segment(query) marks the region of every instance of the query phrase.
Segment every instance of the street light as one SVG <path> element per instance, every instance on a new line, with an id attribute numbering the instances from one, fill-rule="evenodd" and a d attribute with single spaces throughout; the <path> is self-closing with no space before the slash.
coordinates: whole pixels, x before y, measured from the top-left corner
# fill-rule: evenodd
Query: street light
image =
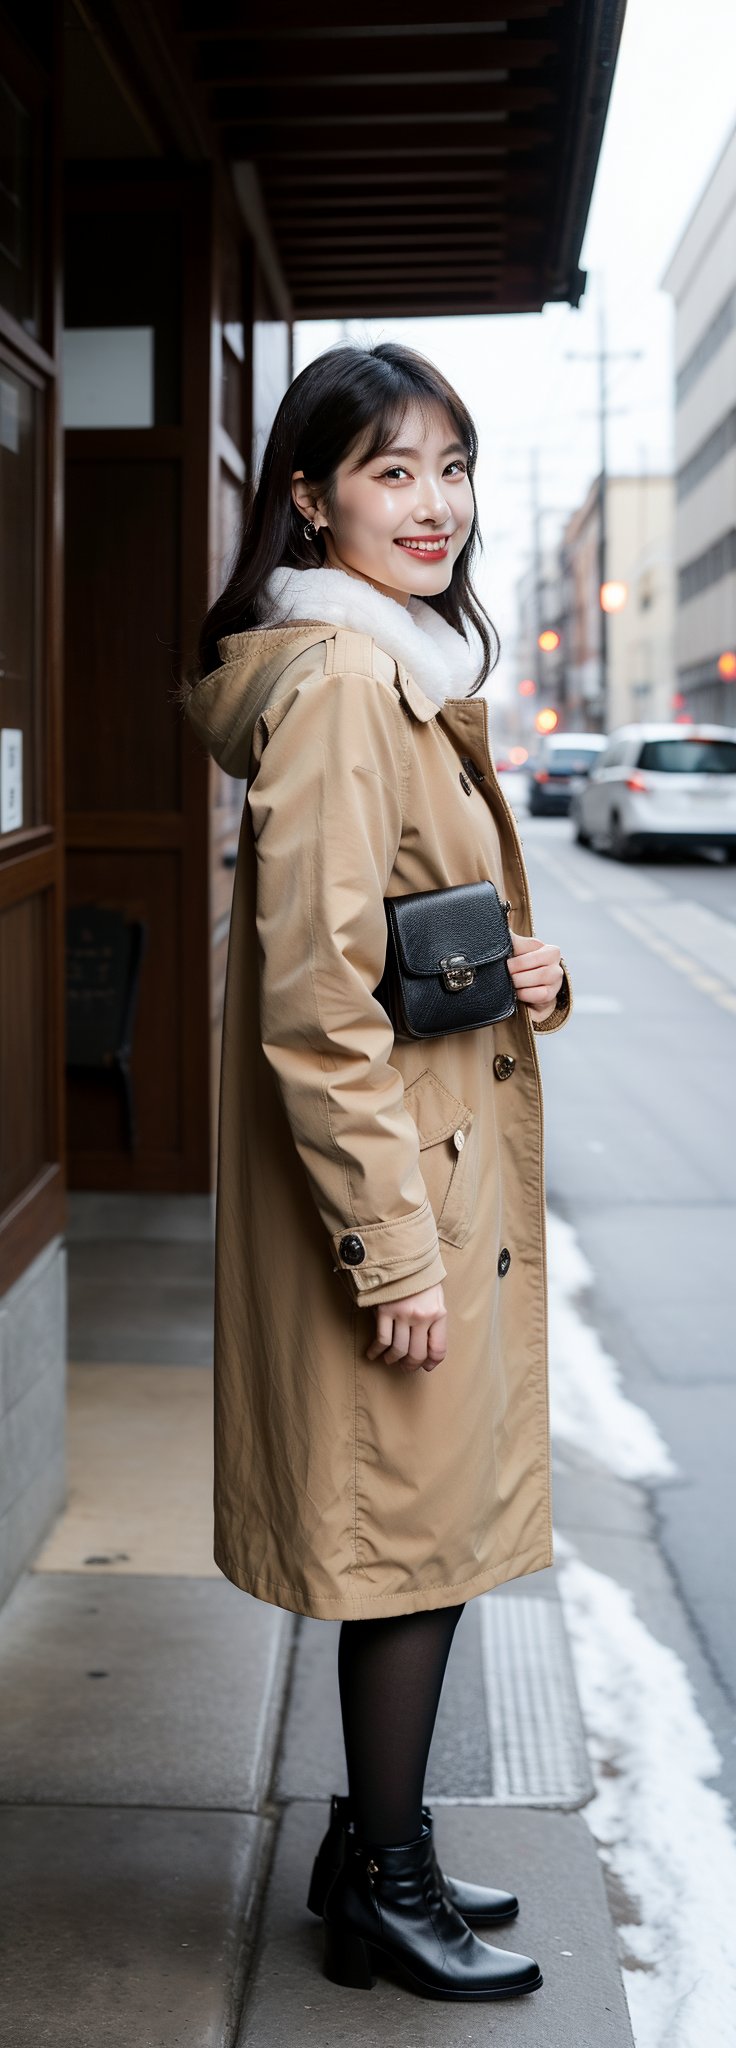
<path id="1" fill-rule="evenodd" d="M 719 657 L 717 665 L 719 673 L 724 680 L 736 680 L 736 651 L 729 650 L 723 652 Z"/>
<path id="2" fill-rule="evenodd" d="M 543 734 L 553 731 L 558 723 L 558 713 L 551 707 L 543 707 L 537 713 L 534 721 L 536 729 Z"/>
<path id="3" fill-rule="evenodd" d="M 536 682 L 530 678 L 523 678 L 518 685 L 518 693 L 523 696 L 532 696 L 536 694 Z"/>
<path id="4" fill-rule="evenodd" d="M 561 636 L 556 630 L 551 629 L 545 629 L 539 634 L 537 643 L 540 649 L 545 652 L 551 652 L 556 650 L 561 645 Z"/>
<path id="5" fill-rule="evenodd" d="M 628 589 L 625 582 L 614 580 L 608 580 L 600 585 L 600 601 L 601 609 L 607 613 L 615 613 L 623 609 L 627 601 Z"/>

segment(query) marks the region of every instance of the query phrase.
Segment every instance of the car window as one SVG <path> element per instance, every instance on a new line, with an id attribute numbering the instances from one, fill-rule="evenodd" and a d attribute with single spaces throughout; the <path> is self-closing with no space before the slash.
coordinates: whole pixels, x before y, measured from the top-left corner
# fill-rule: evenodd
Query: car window
<path id="1" fill-rule="evenodd" d="M 607 768 L 618 765 L 625 760 L 627 752 L 627 742 L 624 740 L 612 741 L 596 758 L 596 769 Z"/>
<path id="2" fill-rule="evenodd" d="M 642 745 L 638 765 L 643 769 L 671 773 L 704 773 L 736 775 L 736 742 L 710 737 L 684 737 L 649 740 Z"/>
<path id="3" fill-rule="evenodd" d="M 585 772 L 599 757 L 599 750 L 582 746 L 569 748 L 557 747 L 551 749 L 548 758 L 550 766 L 564 773 Z"/>

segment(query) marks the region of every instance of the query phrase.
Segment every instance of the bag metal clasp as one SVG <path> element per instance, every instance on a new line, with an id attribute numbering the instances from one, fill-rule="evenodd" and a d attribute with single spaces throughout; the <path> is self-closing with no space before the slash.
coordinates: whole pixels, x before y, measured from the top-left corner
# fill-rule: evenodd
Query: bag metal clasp
<path id="1" fill-rule="evenodd" d="M 459 954 L 440 959 L 438 963 L 444 988 L 449 992 L 458 992 L 471 986 L 476 978 L 476 968 L 467 962 L 466 956 Z"/>

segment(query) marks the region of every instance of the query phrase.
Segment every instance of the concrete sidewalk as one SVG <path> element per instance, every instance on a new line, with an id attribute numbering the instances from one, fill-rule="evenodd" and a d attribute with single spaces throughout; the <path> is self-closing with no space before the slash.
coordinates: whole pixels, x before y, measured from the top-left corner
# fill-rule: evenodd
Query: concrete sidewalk
<path id="1" fill-rule="evenodd" d="M 371 1994 L 341 1991 L 321 1974 L 321 1927 L 304 1909 L 311 1859 L 326 1821 L 329 1791 L 345 1789 L 336 1684 L 337 1624 L 302 1622 L 239 1593 L 220 1575 L 211 1557 L 211 1376 L 207 1361 L 175 1364 L 176 1331 L 157 1330 L 154 1364 L 141 1363 L 145 1314 L 138 1272 L 130 1287 L 136 1328 L 135 1363 L 125 1363 L 126 1263 L 113 1239 L 109 1259 L 120 1275 L 106 1358 L 70 1369 L 68 1510 L 0 1615 L 0 1913 L 5 1968 L 0 2040 L 15 2048 L 199 2048 L 291 2048 L 291 2044 L 385 2043 L 392 2048 L 507 2040 L 545 2048 L 631 2048 L 631 2034 L 598 1856 L 581 1811 L 590 1781 L 553 1573 L 539 1574 L 467 1605 L 453 1649 L 427 1777 L 441 1854 L 448 1870 L 519 1890 L 523 1912 L 497 1941 L 538 1956 L 546 1981 L 532 1997 L 473 2007 L 420 2000 L 395 1979 L 381 1979 Z M 99 1243 L 94 1261 L 95 1335 L 108 1255 Z M 80 1315 L 92 1259 L 87 1245 Z"/>

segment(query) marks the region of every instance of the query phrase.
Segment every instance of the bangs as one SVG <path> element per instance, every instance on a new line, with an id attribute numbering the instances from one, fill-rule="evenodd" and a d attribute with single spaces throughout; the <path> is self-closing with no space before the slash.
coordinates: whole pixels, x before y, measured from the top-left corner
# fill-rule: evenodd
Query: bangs
<path id="1" fill-rule="evenodd" d="M 415 406 L 419 412 L 426 435 L 434 418 L 440 412 L 451 420 L 457 437 L 465 449 L 471 477 L 477 456 L 477 436 L 470 416 L 450 387 L 445 387 L 442 378 L 418 376 L 393 363 L 381 363 L 380 368 L 389 378 L 381 378 L 381 388 L 371 393 L 366 418 L 356 433 L 350 453 L 349 468 L 358 471 L 384 453 L 399 438 L 409 410 Z"/>

